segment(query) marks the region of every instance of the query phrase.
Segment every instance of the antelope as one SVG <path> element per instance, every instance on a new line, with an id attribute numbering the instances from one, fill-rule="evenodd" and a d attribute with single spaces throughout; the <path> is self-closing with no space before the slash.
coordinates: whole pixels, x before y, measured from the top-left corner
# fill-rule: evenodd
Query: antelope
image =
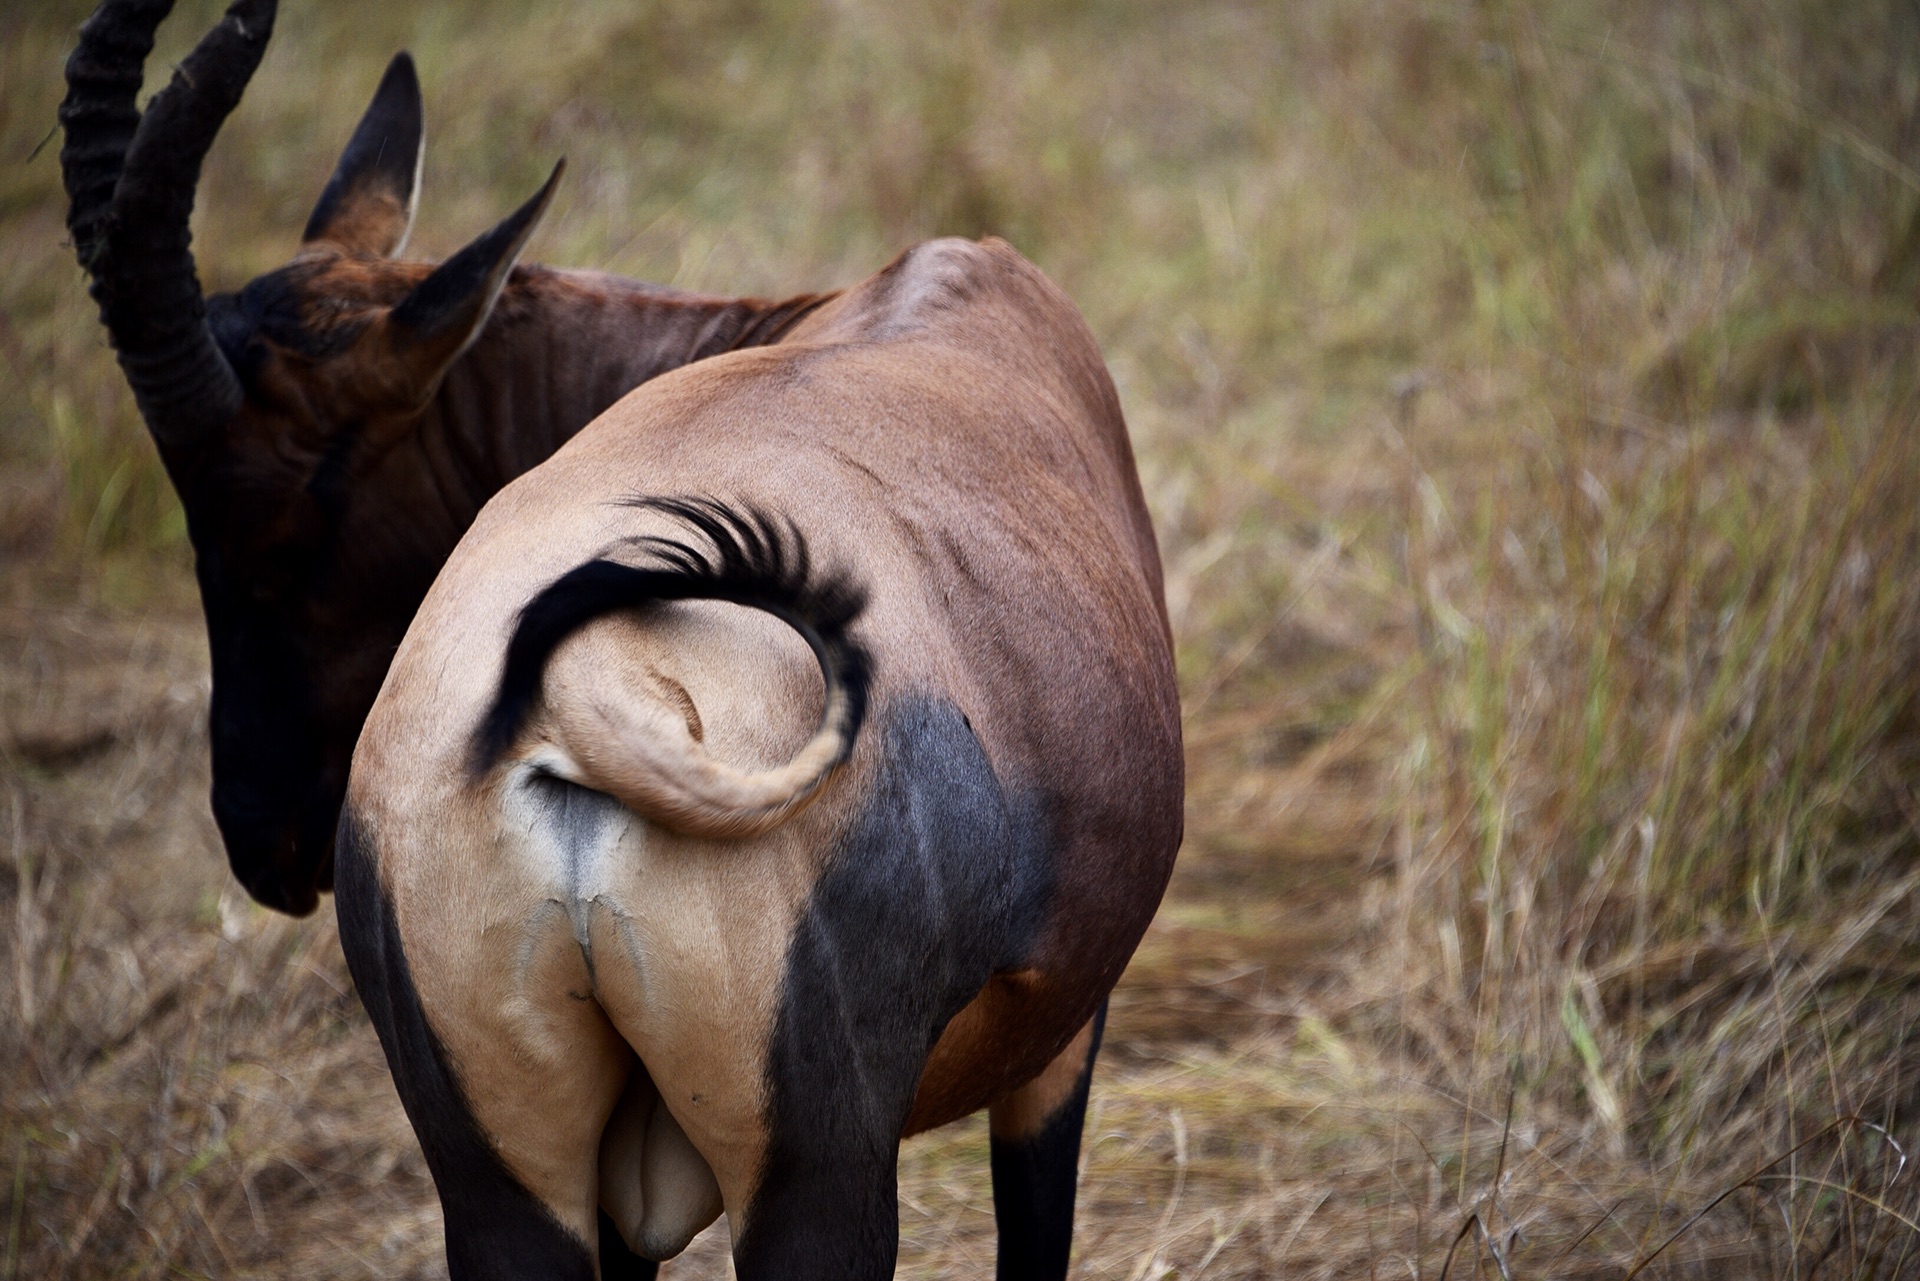
<path id="1" fill-rule="evenodd" d="M 1092 335 L 1067 297 L 1003 241 L 928 241 L 848 290 L 765 307 L 766 341 L 664 363 L 477 505 L 393 650 L 352 750 L 331 863 L 342 947 L 440 1194 L 453 1277 L 646 1278 L 724 1214 L 742 1280 L 890 1276 L 898 1250 L 897 1153 L 903 1138 L 987 1109 L 1000 1278 L 1062 1278 L 1069 1263 L 1080 1134 L 1109 994 L 1159 903 L 1182 832 L 1180 719 L 1159 561 L 1117 396 Z M 209 139 L 257 61 L 267 0 L 238 0 L 169 90 Z M 511 257 L 548 200 L 552 184 L 503 226 L 483 262 Z M 430 275 L 370 308 L 358 342 L 393 326 Z M 443 375 L 486 360 L 515 277 L 509 280 L 495 314 Z M 176 401 L 142 385 L 108 316 L 144 413 Z M 415 515 L 380 496 L 368 516 L 405 529 Z M 336 397 L 385 385 L 344 363 Z M 126 234 L 123 177 L 108 230 Z M 134 168 L 162 95 L 125 159 Z"/>

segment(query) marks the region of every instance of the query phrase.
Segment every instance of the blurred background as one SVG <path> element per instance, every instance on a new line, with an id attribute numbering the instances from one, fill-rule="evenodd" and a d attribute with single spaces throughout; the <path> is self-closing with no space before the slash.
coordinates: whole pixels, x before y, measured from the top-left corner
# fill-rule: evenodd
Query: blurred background
<path id="1" fill-rule="evenodd" d="M 1496 1276 L 1920 1276 L 1920 834 L 1920 8 L 1910 3 L 1239 0 L 572 0 L 285 0 L 267 61 L 209 157 L 195 220 L 202 281 L 226 289 L 282 262 L 390 54 L 412 49 L 426 90 L 428 155 L 412 256 L 444 256 L 525 198 L 564 153 L 569 175 L 528 257 L 711 292 L 780 294 L 850 283 L 932 234 L 1005 235 L 1079 301 L 1117 377 L 1162 542 L 1186 708 L 1189 837 L 1166 904 L 1115 998 L 1085 1141 L 1077 1275 L 1123 1278 Z M 206 804 L 206 659 L 183 524 L 65 244 L 54 115 L 83 0 L 12 0 L 0 15 L 0 1278 L 443 1276 L 433 1192 L 342 964 L 330 915 L 294 922 L 254 909 L 230 880 Z M 902 1276 L 984 1276 L 994 1249 L 982 1122 L 910 1141 L 901 1169 Z M 183 0 L 148 68 L 154 85 L 220 10 Z M 724 1225 L 663 1271 L 674 1278 L 727 1276 Z"/>

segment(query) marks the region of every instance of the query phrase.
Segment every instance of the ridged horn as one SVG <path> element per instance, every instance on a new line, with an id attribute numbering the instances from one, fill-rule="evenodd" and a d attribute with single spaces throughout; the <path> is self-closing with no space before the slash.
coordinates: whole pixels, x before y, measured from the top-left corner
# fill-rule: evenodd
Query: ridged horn
<path id="1" fill-rule="evenodd" d="M 67 221 L 81 265 L 90 270 L 98 251 L 101 232 L 140 116 L 135 104 L 158 25 L 172 8 L 173 0 L 129 0 L 125 3 L 104 3 L 81 28 L 80 41 L 65 64 L 69 92 L 57 115 L 66 137 L 59 157 L 70 204 Z"/>
<path id="2" fill-rule="evenodd" d="M 100 314 L 148 427 L 165 452 L 189 449 L 238 410 L 243 390 L 208 329 L 205 304 L 191 251 L 190 216 L 203 159 L 259 63 L 272 30 L 276 0 L 238 0 L 178 67 L 169 85 L 151 99 L 143 115 L 134 106 L 155 29 L 172 9 L 172 0 L 106 0 L 82 28 L 79 44 L 67 63 L 69 93 L 58 114 L 67 136 L 60 156 L 70 204 L 68 224 Z"/>

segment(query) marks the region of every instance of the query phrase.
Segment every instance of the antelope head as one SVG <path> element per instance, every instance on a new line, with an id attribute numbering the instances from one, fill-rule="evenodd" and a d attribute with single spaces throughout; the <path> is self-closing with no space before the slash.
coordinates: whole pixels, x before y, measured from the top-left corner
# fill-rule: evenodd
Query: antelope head
<path id="1" fill-rule="evenodd" d="M 318 201 L 293 260 L 233 292 L 204 296 L 190 248 L 189 220 L 202 160 L 259 62 L 272 30 L 276 0 L 236 0 L 142 113 L 135 107 L 144 63 L 173 0 L 106 0 L 83 28 L 66 70 L 70 91 L 60 110 L 69 232 L 117 357 L 185 510 L 211 646 L 212 808 L 237 877 L 260 903 L 300 915 L 331 885 L 334 829 L 356 736 L 413 611 L 483 497 L 449 502 L 427 469 L 393 461 L 427 414 L 449 368 L 481 331 L 561 172 L 520 209 L 439 267 L 394 261 L 411 227 L 423 138 L 419 86 L 407 54 L 395 58 Z"/>

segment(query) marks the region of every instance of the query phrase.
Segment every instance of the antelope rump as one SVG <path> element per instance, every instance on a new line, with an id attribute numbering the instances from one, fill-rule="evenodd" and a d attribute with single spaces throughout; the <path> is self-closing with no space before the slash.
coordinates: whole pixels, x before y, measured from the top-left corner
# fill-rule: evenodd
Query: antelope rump
<path id="1" fill-rule="evenodd" d="M 109 0 L 83 30 L 62 115 L 73 235 L 113 342 L 188 514 L 214 659 L 214 807 L 237 875 L 262 902 L 302 912 L 336 884 L 342 944 L 440 1192 L 455 1277 L 646 1277 L 724 1212 L 741 1278 L 888 1276 L 897 1250 L 896 1162 L 902 1137 L 988 1108 L 1001 1277 L 1063 1277 L 1068 1264 L 1079 1137 L 1106 999 L 1160 899 L 1182 831 L 1181 733 L 1160 568 L 1117 398 L 1092 336 L 1067 298 L 1003 242 L 927 242 L 852 289 L 773 303 L 686 297 L 603 276 L 513 266 L 555 185 L 437 269 L 393 261 L 411 217 L 420 136 L 418 87 L 404 54 L 390 68 L 287 268 L 203 302 L 186 228 L 200 160 L 266 46 L 272 0 L 238 0 L 141 116 L 133 103 L 164 0 Z"/>

